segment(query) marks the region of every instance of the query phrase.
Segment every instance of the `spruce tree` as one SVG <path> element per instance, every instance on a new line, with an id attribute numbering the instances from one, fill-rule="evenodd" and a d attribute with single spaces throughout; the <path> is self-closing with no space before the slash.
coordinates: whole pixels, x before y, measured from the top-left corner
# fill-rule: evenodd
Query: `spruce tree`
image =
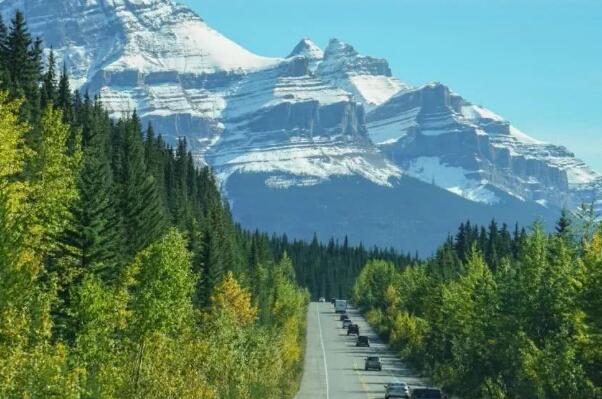
<path id="1" fill-rule="evenodd" d="M 7 70 L 14 84 L 19 85 L 26 85 L 34 77 L 29 75 L 31 71 L 30 58 L 30 53 L 33 42 L 26 26 L 24 15 L 21 11 L 17 11 L 14 18 L 11 22 L 10 29 L 6 41 L 6 64 Z"/>
<path id="2" fill-rule="evenodd" d="M 108 141 L 110 133 L 110 125 L 106 123 L 106 117 L 99 106 L 94 109 L 89 109 L 88 113 L 92 115 L 90 124 L 84 128 L 87 141 L 84 153 L 83 165 L 78 180 L 79 198 L 73 210 L 74 222 L 69 235 L 70 245 L 77 249 L 78 266 L 83 270 L 96 273 L 105 280 L 115 278 L 119 272 L 119 268 L 122 263 L 121 251 L 123 246 L 121 224 L 115 208 L 115 203 L 112 173 L 108 156 Z"/>
<path id="3" fill-rule="evenodd" d="M 41 97 L 40 102 L 43 109 L 50 104 L 54 104 L 56 101 L 57 93 L 56 70 L 56 64 L 54 52 L 51 48 L 48 58 L 47 64 L 47 68 L 42 80 Z"/>
<path id="4" fill-rule="evenodd" d="M 572 224 L 569 211 L 564 207 L 561 211 L 561 215 L 555 227 L 556 235 L 566 240 L 570 239 L 572 232 L 572 228 L 571 224 Z"/>
<path id="5" fill-rule="evenodd" d="M 144 160 L 144 151 L 140 127 L 140 122 L 135 112 L 130 119 L 119 124 L 117 129 L 119 138 L 113 145 L 117 145 L 117 153 L 114 159 L 114 165 L 117 169 L 115 173 L 120 192 L 120 204 L 124 225 L 127 247 L 127 255 L 133 256 L 152 242 L 159 238 L 166 226 L 165 211 L 162 206 L 153 176 L 148 173 Z"/>
<path id="6" fill-rule="evenodd" d="M 8 50 L 7 45 L 8 34 L 8 30 L 5 24 L 1 15 L 0 16 L 0 88 L 5 89 L 9 88 L 8 83 L 7 60 Z"/>
<path id="7" fill-rule="evenodd" d="M 57 107 L 63 111 L 64 118 L 68 121 L 72 120 L 72 102 L 68 71 L 65 63 L 63 63 L 63 68 L 60 77 L 56 97 L 56 103 Z"/>
<path id="8" fill-rule="evenodd" d="M 23 12 L 17 11 L 10 27 L 6 42 L 6 68 L 11 84 L 11 91 L 14 96 L 23 96 L 27 99 L 26 106 L 22 111 L 28 119 L 35 121 L 40 114 L 38 85 L 41 74 L 41 61 L 42 47 L 40 38 L 33 40 L 27 28 Z"/>
<path id="9" fill-rule="evenodd" d="M 218 211 L 214 208 L 210 213 L 209 218 L 210 225 L 203 235 L 203 239 L 202 254 L 200 258 L 200 277 L 196 294 L 197 302 L 202 306 L 208 306 L 210 303 L 210 299 L 213 294 L 213 289 L 219 282 L 222 278 L 226 270 L 220 236 L 214 226 L 219 226 L 221 223 Z"/>

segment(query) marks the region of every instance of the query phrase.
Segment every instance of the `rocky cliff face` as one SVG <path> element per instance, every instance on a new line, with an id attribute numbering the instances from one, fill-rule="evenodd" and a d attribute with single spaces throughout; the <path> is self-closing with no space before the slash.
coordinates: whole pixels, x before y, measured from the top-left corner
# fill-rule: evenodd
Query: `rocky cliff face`
<path id="1" fill-rule="evenodd" d="M 533 201 L 545 206 L 573 208 L 583 201 L 592 202 L 591 187 L 600 183 L 600 177 L 564 147 L 542 143 L 521 132 L 501 117 L 486 109 L 470 103 L 441 84 L 430 84 L 425 86 L 400 93 L 368 114 L 367 121 L 371 138 L 398 166 L 409 174 L 475 201 L 493 203 L 499 201 L 489 188 L 494 187 L 525 201 Z"/>
<path id="2" fill-rule="evenodd" d="M 217 32 L 190 9 L 169 0 L 0 0 L 0 12 L 7 20 L 17 7 L 25 12 L 32 34 L 41 36 L 48 50 L 51 46 L 68 67 L 73 87 L 99 94 L 114 118 L 136 110 L 144 122 L 151 122 L 168 141 L 186 138 L 199 163 L 207 163 L 214 169 L 233 208 L 233 212 L 244 225 L 309 238 L 314 231 L 326 235 L 348 235 L 352 241 L 428 251 L 438 244 L 460 221 L 468 218 L 485 223 L 492 217 L 511 223 L 529 223 L 538 215 L 552 220 L 560 206 L 574 207 L 583 201 L 589 202 L 602 192 L 602 178 L 565 148 L 540 142 L 525 135 L 497 114 L 469 102 L 440 83 L 415 88 L 392 76 L 388 61 L 359 54 L 352 46 L 334 38 L 324 50 L 308 39 L 301 40 L 286 58 L 269 58 L 253 54 Z"/>

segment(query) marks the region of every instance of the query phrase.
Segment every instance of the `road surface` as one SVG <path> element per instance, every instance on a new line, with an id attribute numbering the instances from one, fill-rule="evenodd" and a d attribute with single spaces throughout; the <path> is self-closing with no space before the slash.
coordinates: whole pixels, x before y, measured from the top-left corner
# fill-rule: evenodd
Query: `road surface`
<path id="1" fill-rule="evenodd" d="M 427 386 L 428 382 L 415 376 L 377 337 L 375 333 L 356 309 L 350 309 L 348 313 L 351 320 L 359 326 L 361 335 L 367 335 L 372 343 L 370 348 L 355 348 L 355 336 L 347 336 L 332 304 L 312 302 L 309 306 L 307 320 L 307 336 L 304 371 L 300 389 L 295 399 L 349 399 L 384 398 L 384 385 L 390 382 L 405 382 L 411 386 Z M 383 371 L 364 371 L 364 357 L 378 355 L 383 363 Z"/>

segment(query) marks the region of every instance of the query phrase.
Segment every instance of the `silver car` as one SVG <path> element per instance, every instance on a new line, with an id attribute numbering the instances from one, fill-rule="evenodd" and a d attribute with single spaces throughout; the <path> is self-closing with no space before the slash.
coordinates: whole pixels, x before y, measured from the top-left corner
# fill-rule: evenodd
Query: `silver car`
<path id="1" fill-rule="evenodd" d="M 395 398 L 404 399 L 410 399 L 410 391 L 409 387 L 406 383 L 402 382 L 396 382 L 385 385 L 385 399 L 391 399 Z"/>
<path id="2" fill-rule="evenodd" d="M 365 358 L 365 369 L 366 371 L 371 370 L 375 370 L 382 371 L 382 364 L 379 357 L 374 356 L 370 356 L 370 357 Z"/>

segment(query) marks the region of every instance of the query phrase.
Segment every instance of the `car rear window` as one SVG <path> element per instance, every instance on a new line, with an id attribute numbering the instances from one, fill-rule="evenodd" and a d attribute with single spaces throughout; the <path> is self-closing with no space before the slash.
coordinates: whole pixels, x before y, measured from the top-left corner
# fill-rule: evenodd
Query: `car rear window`
<path id="1" fill-rule="evenodd" d="M 377 357 L 368 357 L 367 360 L 372 361 L 377 361 L 380 359 Z"/>
<path id="2" fill-rule="evenodd" d="M 414 397 L 417 399 L 441 399 L 441 393 L 439 390 L 431 389 L 433 390 L 421 389 L 419 390 L 414 390 Z"/>

